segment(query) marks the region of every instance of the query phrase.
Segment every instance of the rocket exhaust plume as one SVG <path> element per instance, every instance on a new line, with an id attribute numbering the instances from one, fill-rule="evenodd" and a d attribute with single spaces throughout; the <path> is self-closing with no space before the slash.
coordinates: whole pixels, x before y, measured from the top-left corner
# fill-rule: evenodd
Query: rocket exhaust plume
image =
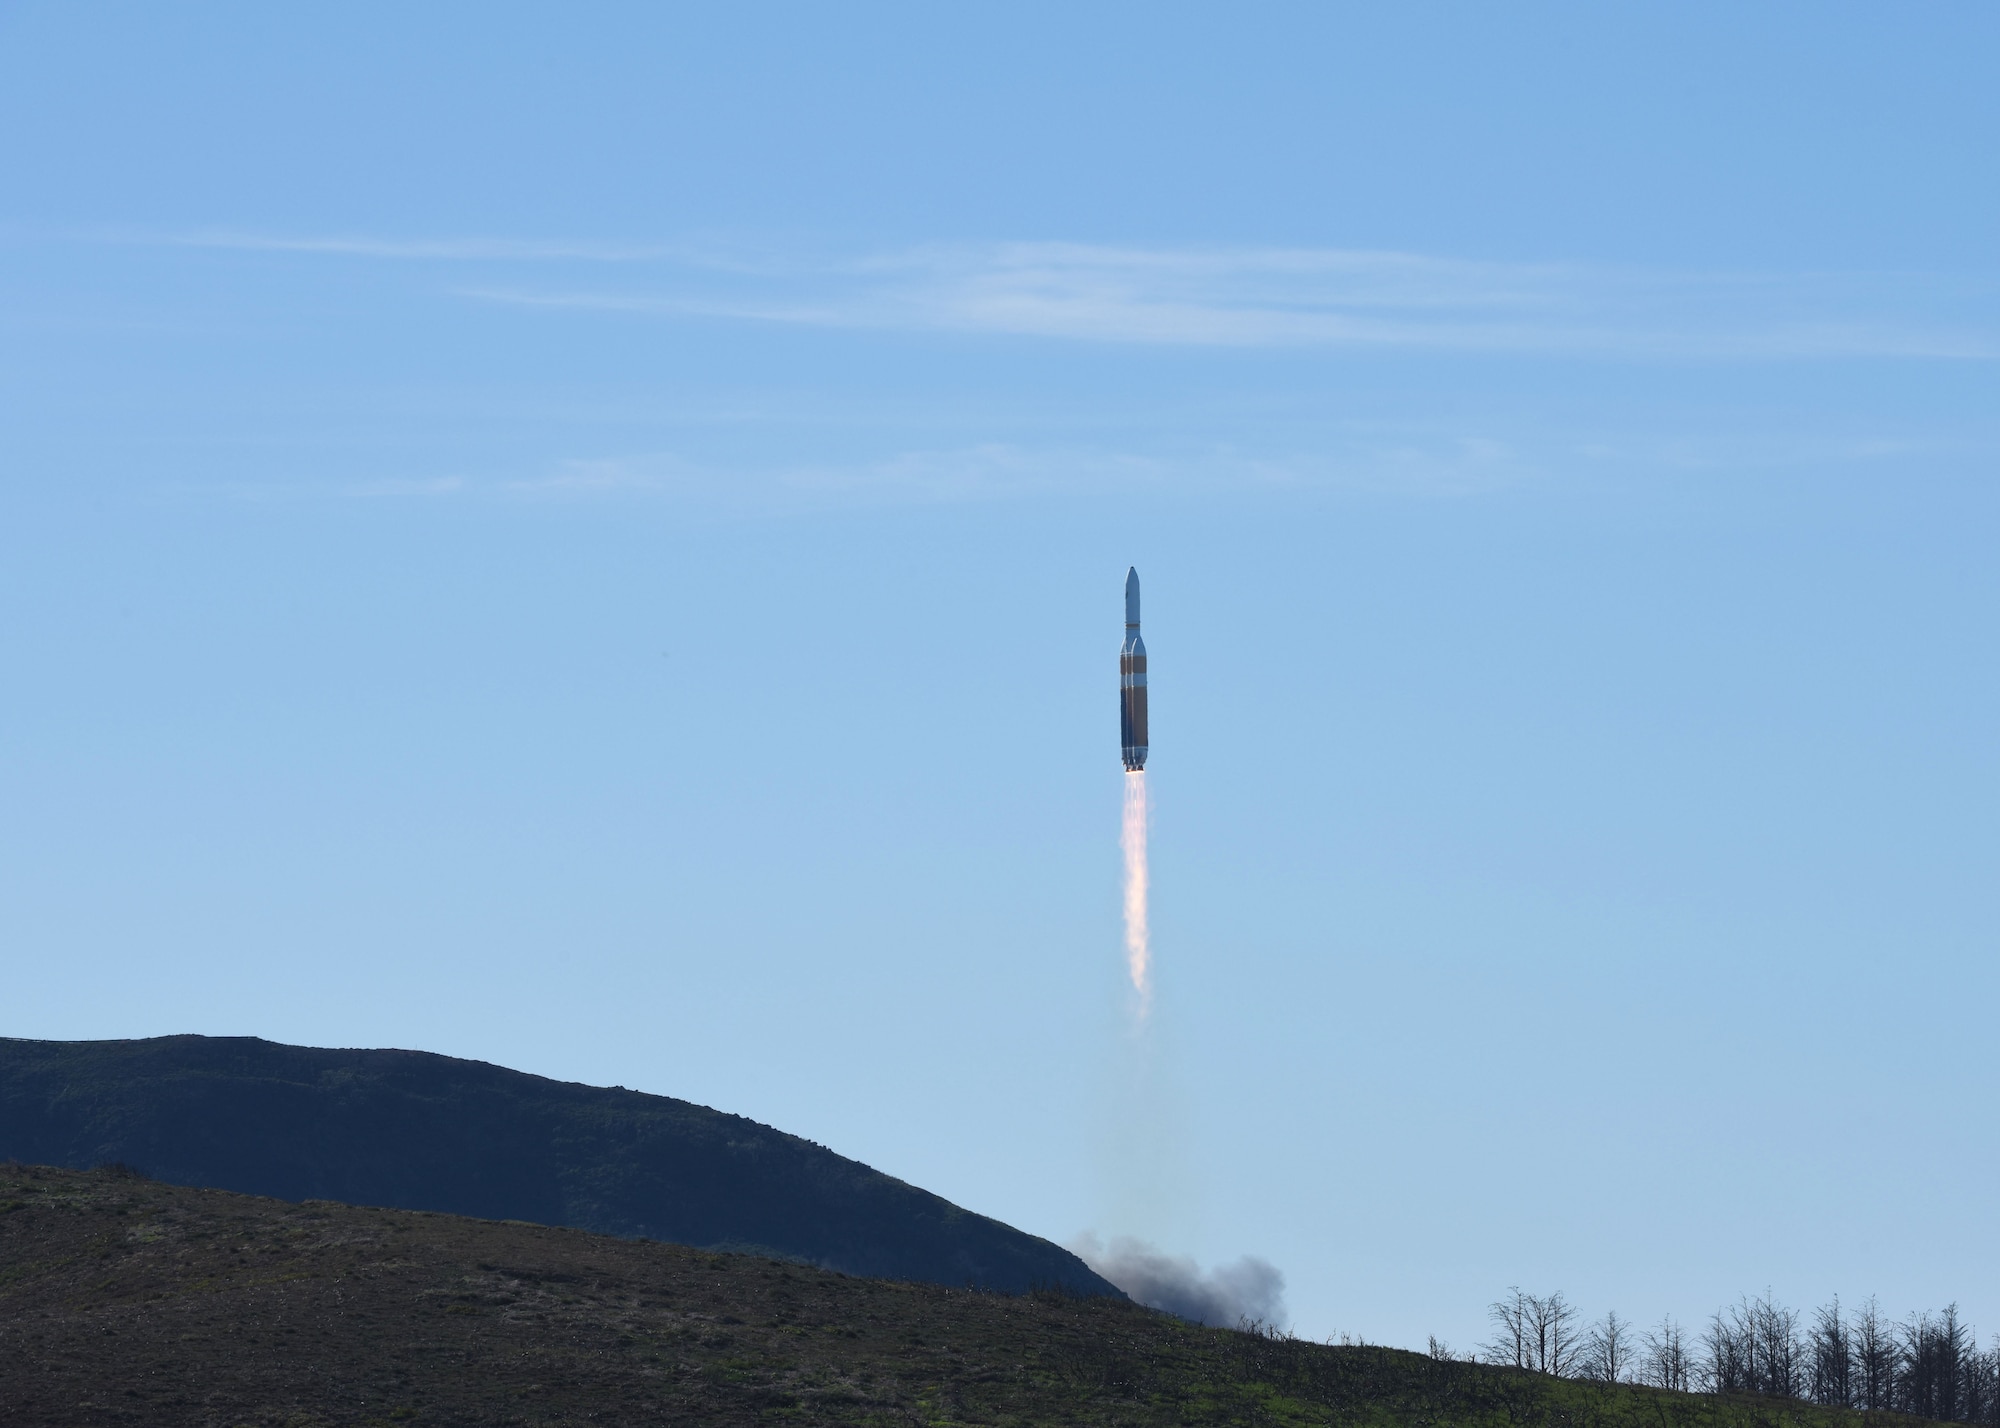
<path id="1" fill-rule="evenodd" d="M 1144 767 L 1149 750 L 1147 656 L 1140 634 L 1140 587 L 1135 568 L 1130 568 L 1125 586 L 1125 638 L 1120 654 L 1120 705 L 1122 758 L 1126 773 L 1121 845 L 1124 853 L 1124 912 L 1127 961 L 1142 1021 L 1150 1009 L 1151 993 L 1148 918 L 1148 803 Z"/>
<path id="2" fill-rule="evenodd" d="M 1126 952 L 1130 977 L 1138 1000 L 1138 1014 L 1143 1020 L 1150 1009 L 1151 995 L 1148 917 L 1147 792 L 1144 770 L 1128 770 L 1125 781 L 1122 845 L 1124 856 L 1124 913 Z"/>

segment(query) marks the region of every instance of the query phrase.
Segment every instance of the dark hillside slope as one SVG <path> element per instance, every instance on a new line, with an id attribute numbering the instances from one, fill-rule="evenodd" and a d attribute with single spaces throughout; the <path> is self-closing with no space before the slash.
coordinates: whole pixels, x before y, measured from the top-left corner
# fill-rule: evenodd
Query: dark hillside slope
<path id="1" fill-rule="evenodd" d="M 1085 1295 L 1119 1293 L 1067 1251 L 801 1139 L 737 1116 L 661 1096 L 558 1082 L 482 1063 L 411 1051 L 311 1049 L 244 1038 L 178 1036 L 136 1041 L 54 1042 L 0 1039 L 0 1158 L 79 1168 L 120 1161 L 173 1184 L 213 1187 L 295 1201 L 317 1199 L 509 1219 L 795 1258 L 854 1274 L 1019 1291 L 1057 1282 Z"/>
<path id="2" fill-rule="evenodd" d="M 57 1428 L 361 1428 L 365 1425 L 857 1425 L 1336 1425 L 1340 1428 L 1894 1428 L 1914 1421 L 1751 1398 L 1719 1398 L 1577 1383 L 1379 1348 L 1338 1348 L 1199 1327 L 1115 1299 L 994 1295 L 929 1285 L 850 1278 L 811 1267 L 529 1225 L 319 1203 L 296 1205 L 119 1176 L 0 1165 L 0 1424 Z"/>

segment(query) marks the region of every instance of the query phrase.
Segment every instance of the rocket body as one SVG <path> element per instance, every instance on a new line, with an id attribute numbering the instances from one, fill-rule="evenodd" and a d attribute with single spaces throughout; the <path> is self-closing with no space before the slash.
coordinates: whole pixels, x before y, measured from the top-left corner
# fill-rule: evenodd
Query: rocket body
<path id="1" fill-rule="evenodd" d="M 1125 638 L 1120 654 L 1120 711 L 1122 756 L 1125 769 L 1129 772 L 1143 771 L 1148 751 L 1147 654 L 1140 633 L 1140 588 L 1136 568 L 1130 568 L 1125 585 Z"/>

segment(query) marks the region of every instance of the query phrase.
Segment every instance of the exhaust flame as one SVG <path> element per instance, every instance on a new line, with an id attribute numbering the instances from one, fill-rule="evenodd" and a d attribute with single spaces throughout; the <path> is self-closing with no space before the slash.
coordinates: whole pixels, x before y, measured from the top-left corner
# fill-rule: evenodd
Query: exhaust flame
<path id="1" fill-rule="evenodd" d="M 1144 769 L 1126 773 L 1121 844 L 1124 856 L 1124 907 L 1125 939 L 1129 974 L 1138 999 L 1138 1015 L 1142 1021 L 1150 1011 L 1151 997 L 1149 930 L 1148 925 L 1148 803 Z"/>

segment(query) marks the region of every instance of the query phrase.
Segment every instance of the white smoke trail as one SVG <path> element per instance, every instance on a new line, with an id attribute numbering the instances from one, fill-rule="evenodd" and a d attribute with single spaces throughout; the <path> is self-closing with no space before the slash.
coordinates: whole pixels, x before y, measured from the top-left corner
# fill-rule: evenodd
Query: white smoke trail
<path id="1" fill-rule="evenodd" d="M 1136 770 L 1126 773 L 1121 843 L 1124 855 L 1124 912 L 1126 951 L 1130 977 L 1138 999 L 1138 1016 L 1143 1021 L 1149 1014 L 1152 996 L 1148 918 L 1148 802 L 1144 770 Z"/>

